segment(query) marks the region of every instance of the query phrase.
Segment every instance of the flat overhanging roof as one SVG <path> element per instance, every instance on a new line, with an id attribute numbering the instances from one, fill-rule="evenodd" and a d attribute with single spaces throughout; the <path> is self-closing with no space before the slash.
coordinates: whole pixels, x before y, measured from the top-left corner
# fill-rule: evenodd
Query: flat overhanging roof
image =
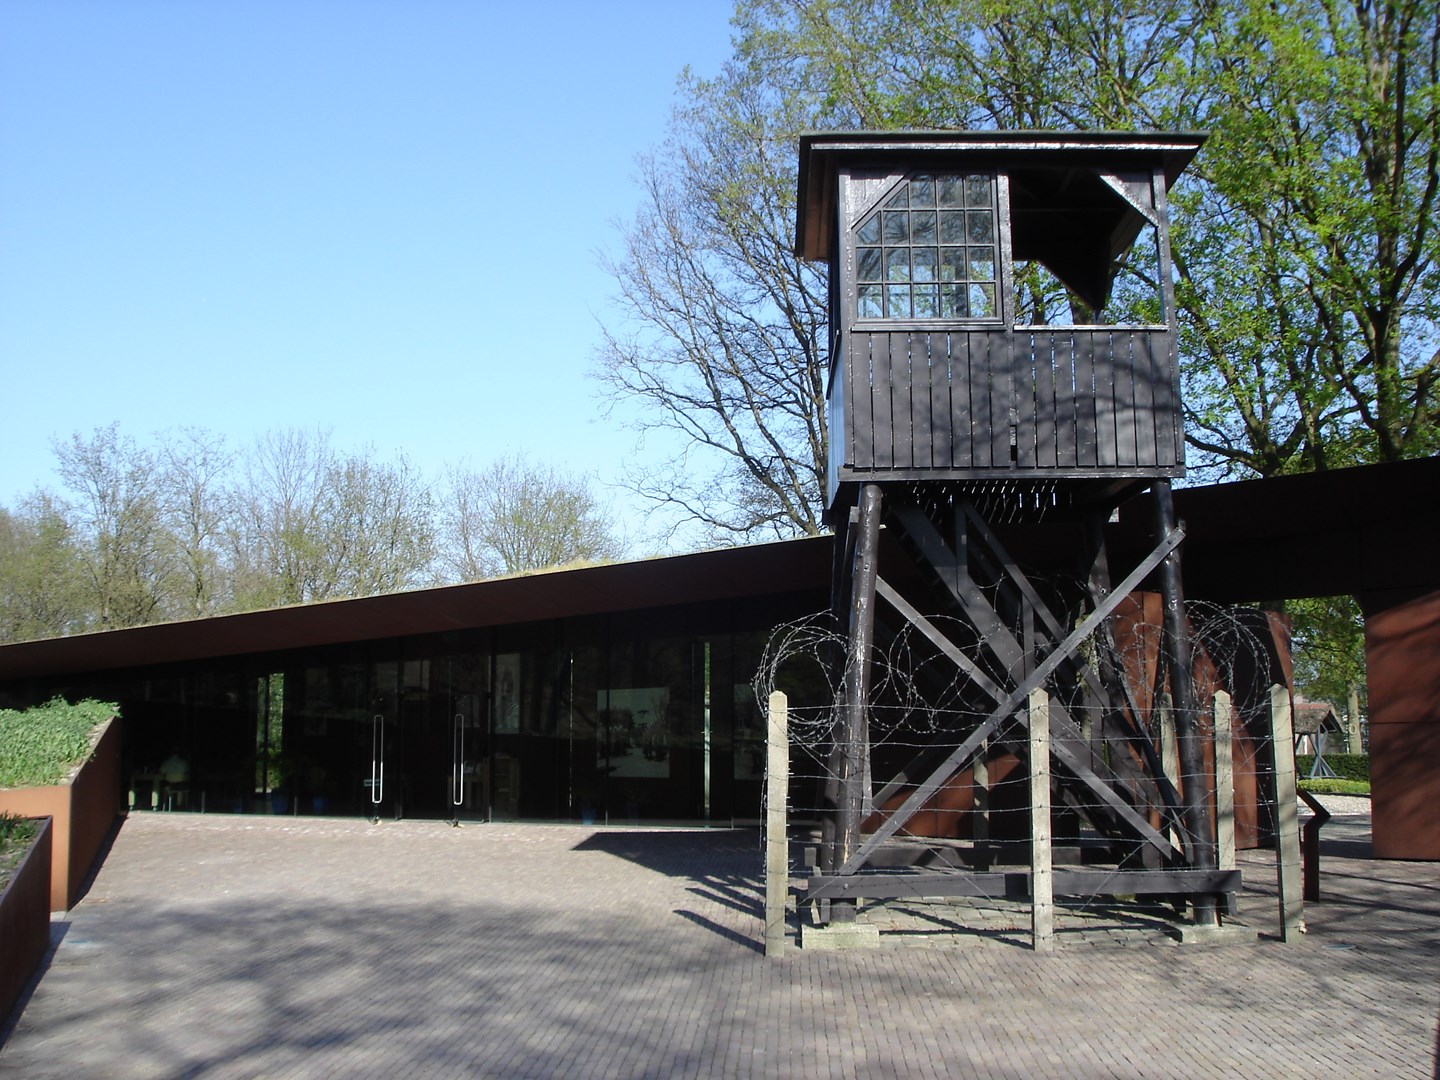
<path id="1" fill-rule="evenodd" d="M 312 603 L 0 646 L 0 680 L 154 665 L 212 658 L 689 604 L 814 591 L 829 595 L 829 536 L 760 544 L 686 555 L 534 573 L 464 584 L 345 600 Z"/>
<path id="2" fill-rule="evenodd" d="M 689 604 L 812 593 L 829 596 L 832 538 L 823 536 L 686 555 L 548 572 L 350 600 L 332 601 L 0 646 L 0 680 L 108 670 Z M 1175 490 L 1175 506 L 1187 529 L 1183 558 L 1186 596 L 1226 603 L 1347 594 L 1359 595 L 1368 613 L 1440 589 L 1440 559 L 1435 558 L 1435 537 L 1440 534 L 1440 462 L 1437 458 Z M 1120 521 L 1108 527 L 1113 566 L 1149 550 L 1150 502 L 1144 494 L 1121 507 Z M 1036 548 L 1034 539 L 1049 543 L 1042 530 L 1015 555 L 1043 563 L 1073 563 L 1073 537 L 1051 533 L 1050 548 Z M 1013 530 L 1001 529 L 1008 544 Z"/>
<path id="3" fill-rule="evenodd" d="M 828 259 L 834 239 L 836 172 L 841 166 L 861 161 L 878 166 L 892 161 L 913 167 L 921 154 L 941 167 L 947 162 L 964 163 L 969 167 L 1003 169 L 1013 167 L 1097 168 L 1112 171 L 1163 169 L 1167 188 L 1175 182 L 1208 136 L 1203 132 L 1152 132 L 1004 130 L 918 130 L 902 131 L 815 132 L 800 136 L 795 252 L 804 260 Z"/>

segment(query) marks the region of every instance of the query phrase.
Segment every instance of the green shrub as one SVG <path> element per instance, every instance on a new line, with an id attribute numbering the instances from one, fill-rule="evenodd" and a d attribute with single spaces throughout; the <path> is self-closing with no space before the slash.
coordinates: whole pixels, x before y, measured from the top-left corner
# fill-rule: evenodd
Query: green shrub
<path id="1" fill-rule="evenodd" d="M 88 699 L 72 705 L 57 697 L 48 704 L 24 710 L 0 710 L 0 788 L 43 786 L 61 782 L 75 766 L 84 762 L 90 754 L 94 728 L 119 713 L 117 705 Z"/>
<path id="2" fill-rule="evenodd" d="M 0 893 L 3 891 L 13 873 L 40 829 L 40 821 L 34 819 L 16 816 L 0 810 Z"/>
<path id="3" fill-rule="evenodd" d="M 1355 754 L 1326 753 L 1323 758 L 1337 778 L 1355 781 L 1370 781 L 1368 754 Z M 1296 772 L 1298 777 L 1303 778 L 1308 776 L 1313 765 L 1315 755 L 1296 755 Z"/>
<path id="4" fill-rule="evenodd" d="M 1371 784 L 1367 781 L 1327 778 L 1300 778 L 1296 785 L 1301 789 L 1315 794 L 1360 795 L 1368 796 L 1371 792 Z"/>

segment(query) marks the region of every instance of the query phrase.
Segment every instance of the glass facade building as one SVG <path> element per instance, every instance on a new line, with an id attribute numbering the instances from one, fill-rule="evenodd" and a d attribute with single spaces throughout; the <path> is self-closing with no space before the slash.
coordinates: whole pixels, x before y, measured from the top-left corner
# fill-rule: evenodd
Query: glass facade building
<path id="1" fill-rule="evenodd" d="M 750 685 L 773 627 L 827 606 L 823 588 L 796 588 L 792 575 L 781 592 L 749 586 L 750 595 L 378 637 L 358 626 L 352 639 L 87 671 L 77 668 L 29 678 L 0 678 L 0 706 L 17 707 L 60 695 L 116 701 L 123 719 L 125 776 L 133 806 L 212 812 L 287 813 L 472 820 L 715 823 L 755 820 L 759 816 L 765 728 Z M 601 582 L 607 596 L 621 573 L 653 573 L 669 560 L 568 572 L 572 587 Z M 143 635 L 143 628 L 91 636 L 100 653 L 120 635 Z M 481 584 L 456 587 L 447 604 L 462 609 L 466 589 L 485 590 Z M 388 596 L 367 600 L 384 624 Z M 213 619 L 190 624 L 202 638 Z M 728 553 L 704 555 L 718 568 Z M 531 590 L 554 587 L 542 574 Z M 819 547 L 816 580 L 827 570 Z"/>

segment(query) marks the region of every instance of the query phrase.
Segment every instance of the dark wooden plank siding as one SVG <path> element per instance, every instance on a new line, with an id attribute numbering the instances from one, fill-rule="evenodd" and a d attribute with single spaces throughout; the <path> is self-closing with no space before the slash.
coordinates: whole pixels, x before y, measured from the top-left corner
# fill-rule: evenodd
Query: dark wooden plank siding
<path id="1" fill-rule="evenodd" d="M 1053 341 L 1047 338 L 1039 341 L 1032 338 L 1032 370 L 1034 374 L 1034 387 L 1035 401 L 1034 418 L 1035 465 L 1040 468 L 1053 468 L 1058 464 L 1056 395 L 1055 390 L 1057 378 Z"/>
<path id="2" fill-rule="evenodd" d="M 893 361 L 896 378 L 896 394 L 894 398 L 896 417 L 896 468 L 927 468 L 930 464 L 930 388 L 924 368 L 924 352 L 916 350 L 916 337 L 912 334 L 897 334 L 889 339 L 898 346 Z M 923 437 L 924 449 L 919 448 Z"/>
<path id="3" fill-rule="evenodd" d="M 1178 400 L 1171 335 L 1153 330 L 1066 328 L 1008 333 L 992 330 L 853 332 L 842 365 L 847 384 L 845 427 L 846 465 L 862 471 L 889 470 L 919 476 L 926 470 L 1005 470 L 1020 475 L 1056 472 L 1079 477 L 1091 469 L 1107 474 L 1166 475 L 1180 464 Z"/>
<path id="4" fill-rule="evenodd" d="M 1097 447 L 1098 440 L 1095 365 L 1091 349 L 1077 349 L 1075 335 L 1066 335 L 1063 343 L 1075 373 L 1076 385 L 1076 463 L 1079 468 L 1098 466 Z M 1062 343 L 1058 339 L 1056 343 L 1058 352 Z"/>
<path id="5" fill-rule="evenodd" d="M 926 339 L 929 380 L 929 416 L 927 427 L 930 437 L 930 461 L 934 468 L 948 468 L 952 466 L 950 434 L 952 425 L 951 380 L 949 353 L 949 336 L 944 334 L 929 334 Z"/>
<path id="6" fill-rule="evenodd" d="M 891 334 L 879 334 L 873 336 L 871 342 L 872 405 L 874 416 L 874 464 L 881 468 L 895 468 L 894 446 L 895 442 L 894 389 L 894 376 L 891 357 Z"/>
<path id="7" fill-rule="evenodd" d="M 851 405 L 849 410 L 852 453 L 847 463 L 861 468 L 873 466 L 875 462 L 874 438 L 873 382 L 871 354 L 874 335 L 855 335 L 850 343 L 852 347 L 847 350 L 851 393 L 848 399 Z"/>
<path id="8" fill-rule="evenodd" d="M 951 425 L 950 436 L 951 466 L 957 468 L 971 468 L 974 462 L 973 450 L 974 412 L 972 402 L 975 386 L 970 370 L 970 361 L 972 334 L 955 333 L 946 335 L 949 359 L 951 407 Z"/>
<path id="9" fill-rule="evenodd" d="M 1161 463 L 1157 452 L 1157 418 L 1154 406 L 1156 381 L 1161 371 L 1156 365 L 1152 334 L 1144 333 L 1131 334 L 1136 370 L 1134 411 L 1136 419 L 1136 463 L 1141 466 L 1153 466 Z"/>

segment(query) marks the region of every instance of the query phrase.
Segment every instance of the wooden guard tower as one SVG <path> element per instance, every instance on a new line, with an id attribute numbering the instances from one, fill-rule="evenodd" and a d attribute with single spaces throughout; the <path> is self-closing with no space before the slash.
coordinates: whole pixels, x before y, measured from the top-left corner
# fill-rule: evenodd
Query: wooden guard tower
<path id="1" fill-rule="evenodd" d="M 1238 873 L 1218 870 L 1206 787 L 1201 744 L 1193 702 L 1170 481 L 1184 472 L 1166 193 L 1202 144 L 1202 134 L 947 132 L 813 134 L 800 140 L 797 252 L 830 265 L 829 510 L 835 533 L 834 614 L 848 641 L 825 800 L 830 809 L 818 870 L 806 892 L 836 922 L 853 916 L 853 898 L 929 895 L 1024 895 L 1024 877 L 990 869 L 983 855 L 964 861 L 898 841 L 917 812 L 997 742 L 1022 747 L 1032 690 L 1049 690 L 1050 765 L 1056 790 L 1108 846 L 1109 869 L 1054 871 L 1055 893 L 1188 895 L 1198 923 L 1214 923 L 1216 897 L 1238 889 Z M 974 711 L 899 769 L 871 774 L 870 681 L 878 609 L 884 626 L 904 625 L 952 663 Z M 1177 729 L 1182 780 L 1168 779 L 1119 673 L 1087 640 L 1104 637 L 1118 602 L 1153 574 L 1165 598 L 1165 655 Z M 1087 539 L 1079 576 L 1089 581 L 1076 603 L 1020 570 L 996 532 L 1059 519 L 1071 519 Z M 1111 582 L 1102 526 L 1118 503 L 1149 488 L 1154 508 L 1154 548 L 1118 582 Z M 876 572 L 882 520 L 929 584 L 927 597 L 893 587 Z"/>

